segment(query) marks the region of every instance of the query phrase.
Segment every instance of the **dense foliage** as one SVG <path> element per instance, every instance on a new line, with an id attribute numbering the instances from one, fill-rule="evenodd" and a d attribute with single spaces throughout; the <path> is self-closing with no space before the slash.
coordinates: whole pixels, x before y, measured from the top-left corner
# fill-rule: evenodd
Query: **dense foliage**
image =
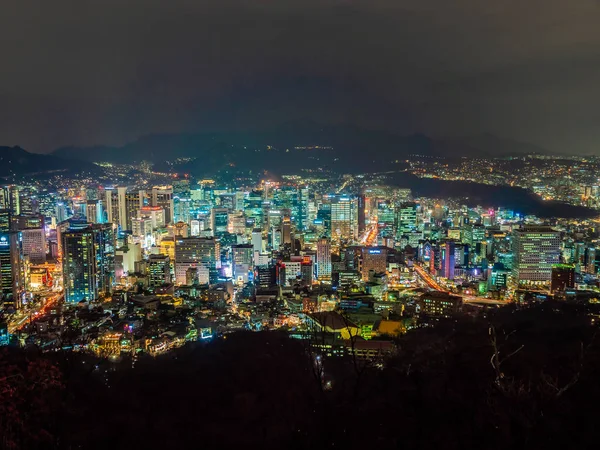
<path id="1" fill-rule="evenodd" d="M 422 449 L 590 447 L 597 441 L 599 432 L 592 425 L 599 415 L 596 408 L 600 356 L 591 317 L 583 307 L 550 302 L 527 309 L 503 308 L 488 318 L 465 318 L 444 322 L 435 327 L 413 330 L 399 341 L 399 353 L 382 368 L 350 360 L 330 359 L 324 362 L 325 375 L 333 383 L 325 389 L 315 369 L 313 356 L 304 344 L 277 332 L 233 334 L 208 345 L 188 346 L 157 359 L 141 358 L 134 365 L 129 360 L 117 365 L 76 354 L 3 353 L 1 366 L 4 386 L 0 424 L 4 448 L 149 448 L 232 448 L 243 445 L 252 448 L 391 448 Z"/>

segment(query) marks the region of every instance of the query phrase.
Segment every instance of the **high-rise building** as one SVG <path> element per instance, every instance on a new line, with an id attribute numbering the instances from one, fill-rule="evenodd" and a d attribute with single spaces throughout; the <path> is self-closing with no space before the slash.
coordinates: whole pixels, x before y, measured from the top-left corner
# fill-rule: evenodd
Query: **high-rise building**
<path id="1" fill-rule="evenodd" d="M 541 226 L 526 226 L 514 232 L 513 247 L 513 253 L 514 261 L 512 270 L 514 279 L 518 284 L 543 284 L 551 282 L 552 267 L 559 263 L 560 251 L 560 233 L 549 227 Z"/>
<path id="2" fill-rule="evenodd" d="M 551 293 L 559 292 L 563 292 L 568 289 L 573 289 L 575 286 L 575 265 L 559 264 L 552 266 L 551 277 L 551 287 L 550 289 Z"/>
<path id="3" fill-rule="evenodd" d="M 316 261 L 316 274 L 318 279 L 324 278 L 326 279 L 331 277 L 332 270 L 331 257 L 331 244 L 329 239 L 323 237 L 319 239 L 317 243 Z"/>
<path id="4" fill-rule="evenodd" d="M 21 308 L 22 302 L 22 295 L 24 291 L 25 280 L 22 247 L 21 236 L 21 232 L 0 232 L 0 286 L 2 302 L 5 308 L 11 307 L 17 309 Z"/>
<path id="5" fill-rule="evenodd" d="M 119 213 L 118 222 L 122 229 L 130 231 L 132 230 L 132 219 L 136 217 L 140 209 L 144 207 L 144 200 L 146 196 L 145 190 L 131 191 L 124 187 L 117 187 L 118 195 L 118 209 Z"/>
<path id="6" fill-rule="evenodd" d="M 397 215 L 398 219 L 397 232 L 400 235 L 409 233 L 415 230 L 417 226 L 417 204 L 412 202 L 408 202 L 404 203 L 399 207 Z"/>
<path id="7" fill-rule="evenodd" d="M 372 271 L 376 273 L 387 273 L 387 261 L 388 249 L 385 247 L 361 247 L 361 259 L 360 270 L 363 281 L 369 281 L 369 272 Z"/>
<path id="8" fill-rule="evenodd" d="M 452 241 L 447 241 L 442 248 L 442 276 L 450 280 L 454 280 L 455 258 L 455 243 Z"/>
<path id="9" fill-rule="evenodd" d="M 186 270 L 191 267 L 205 270 L 199 270 L 199 283 L 204 284 L 209 282 L 208 275 L 211 269 L 215 269 L 217 260 L 220 254 L 220 246 L 218 241 L 212 238 L 204 238 L 191 237 L 187 238 L 178 238 L 175 243 L 175 277 L 178 284 L 186 284 Z"/>
<path id="10" fill-rule="evenodd" d="M 103 202 L 106 211 L 107 223 L 119 224 L 119 190 L 111 188 L 104 189 L 104 197 Z M 57 222 L 62 222 L 58 218 L 57 216 Z"/>
<path id="11" fill-rule="evenodd" d="M 349 196 L 337 196 L 329 196 L 331 216 L 330 217 L 331 235 L 332 239 L 345 240 L 352 239 L 355 235 L 355 230 L 354 223 L 356 219 L 355 210 L 355 204 Z"/>
<path id="12" fill-rule="evenodd" d="M 11 231 L 12 227 L 12 215 L 9 209 L 0 209 L 0 233 Z"/>
<path id="13" fill-rule="evenodd" d="M 45 230 L 42 228 L 32 228 L 28 229 L 21 230 L 22 236 L 22 245 L 23 255 L 28 258 L 30 263 L 35 264 L 42 264 L 46 262 L 46 239 Z"/>
<path id="14" fill-rule="evenodd" d="M 66 205 L 62 202 L 57 202 L 55 209 L 56 222 L 58 223 L 63 222 L 68 219 L 68 213 Z"/>
<path id="15" fill-rule="evenodd" d="M 358 232 L 360 236 L 365 232 L 366 228 L 366 197 L 363 191 L 358 198 Z"/>
<path id="16" fill-rule="evenodd" d="M 163 208 L 159 206 L 143 206 L 138 212 L 138 218 L 150 218 L 152 225 L 152 229 L 155 229 L 164 227 L 166 223 L 165 220 L 165 212 Z"/>
<path id="17" fill-rule="evenodd" d="M 250 244 L 244 244 L 242 245 L 233 245 L 231 249 L 232 251 L 232 273 L 234 281 L 240 283 L 248 283 L 248 274 L 253 271 L 253 246 Z"/>
<path id="18" fill-rule="evenodd" d="M 229 208 L 213 208 L 211 212 L 211 226 L 214 236 L 220 236 L 224 233 L 228 231 L 229 217 Z"/>
<path id="19" fill-rule="evenodd" d="M 102 201 L 97 199 L 93 200 L 87 200 L 86 207 L 86 217 L 89 222 L 94 223 L 106 223 L 107 221 L 102 203 Z"/>
<path id="20" fill-rule="evenodd" d="M 99 296 L 109 294 L 112 290 L 115 279 L 115 240 L 114 231 L 111 224 L 97 224 L 81 229 L 71 229 L 61 234 L 63 253 L 63 274 L 65 294 L 65 302 L 78 302 L 82 300 L 95 301 Z"/>
<path id="21" fill-rule="evenodd" d="M 151 206 L 158 206 L 164 209 L 165 215 L 165 223 L 168 224 L 172 223 L 174 219 L 173 188 L 170 186 L 156 186 L 152 188 L 152 201 Z"/>
<path id="22" fill-rule="evenodd" d="M 156 255 L 150 255 L 148 261 L 148 276 L 149 278 L 148 283 L 150 287 L 160 286 L 171 282 L 170 263 L 170 259 L 167 255 L 160 254 Z"/>
<path id="23" fill-rule="evenodd" d="M 191 208 L 192 202 L 190 198 L 187 198 L 175 196 L 173 201 L 174 205 L 174 222 L 180 222 L 189 223 L 191 216 Z"/>

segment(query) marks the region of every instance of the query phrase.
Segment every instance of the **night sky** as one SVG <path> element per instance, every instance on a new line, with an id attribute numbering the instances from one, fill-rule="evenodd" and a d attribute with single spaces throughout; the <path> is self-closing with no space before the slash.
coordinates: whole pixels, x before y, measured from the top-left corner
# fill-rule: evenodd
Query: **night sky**
<path id="1" fill-rule="evenodd" d="M 303 118 L 329 123 L 349 123 L 406 134 L 420 131 L 431 136 L 459 136 L 486 132 L 532 142 L 551 150 L 569 152 L 598 152 L 600 107 L 600 2 L 596 0 L 391 0 L 338 1 L 322 0 L 0 0 L 0 145 L 20 145 L 32 151 L 49 151 L 61 145 L 120 144 L 148 133 L 248 129 Z"/>

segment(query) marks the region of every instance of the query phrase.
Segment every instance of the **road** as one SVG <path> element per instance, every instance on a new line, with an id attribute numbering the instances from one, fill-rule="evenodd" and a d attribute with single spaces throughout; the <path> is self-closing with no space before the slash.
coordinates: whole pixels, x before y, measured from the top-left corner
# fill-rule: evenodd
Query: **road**
<path id="1" fill-rule="evenodd" d="M 415 263 L 413 267 L 418 276 L 432 289 L 442 292 L 449 292 L 441 287 L 422 267 Z M 505 305 L 509 302 L 481 297 L 466 295 L 461 295 L 464 303 L 480 304 L 493 305 Z"/>
<path id="2" fill-rule="evenodd" d="M 46 296 L 47 300 L 42 304 L 41 303 L 35 308 L 31 310 L 27 311 L 22 315 L 17 316 L 12 320 L 8 323 L 8 330 L 9 334 L 13 334 L 17 331 L 23 328 L 26 324 L 47 312 L 47 311 L 63 297 L 63 293 L 56 293 L 51 296 L 47 297 Z"/>
<path id="3" fill-rule="evenodd" d="M 378 232 L 378 227 L 376 223 L 375 223 L 368 228 L 360 241 L 362 245 L 368 246 L 372 246 L 376 241 L 377 236 Z"/>

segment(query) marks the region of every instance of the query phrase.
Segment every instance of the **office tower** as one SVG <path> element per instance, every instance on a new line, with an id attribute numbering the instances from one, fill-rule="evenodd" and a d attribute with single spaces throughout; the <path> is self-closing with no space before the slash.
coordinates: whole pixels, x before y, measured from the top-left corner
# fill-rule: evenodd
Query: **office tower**
<path id="1" fill-rule="evenodd" d="M 36 193 L 29 189 L 25 189 L 20 192 L 19 199 L 19 214 L 26 215 L 34 215 L 39 214 L 39 201 Z"/>
<path id="2" fill-rule="evenodd" d="M 369 281 L 369 272 L 372 271 L 376 273 L 387 273 L 387 259 L 388 249 L 385 247 L 361 247 L 361 259 L 360 270 L 363 281 Z"/>
<path id="3" fill-rule="evenodd" d="M 62 202 L 58 202 L 56 205 L 55 212 L 56 222 L 58 223 L 63 222 L 68 219 L 68 214 L 66 205 Z"/>
<path id="4" fill-rule="evenodd" d="M 211 211 L 211 227 L 214 236 L 220 236 L 224 233 L 228 231 L 229 215 L 229 210 L 226 208 L 213 208 Z"/>
<path id="5" fill-rule="evenodd" d="M 22 295 L 24 291 L 25 278 L 24 269 L 22 247 L 21 236 L 20 232 L 15 232 L 5 231 L 0 233 L 0 285 L 3 308 L 10 308 L 19 309 L 22 305 Z"/>
<path id="6" fill-rule="evenodd" d="M 11 190 L 12 190 L 12 186 L 4 186 L 0 187 L 0 209 L 12 211 L 13 210 Z"/>
<path id="7" fill-rule="evenodd" d="M 171 186 L 156 186 L 152 188 L 152 201 L 151 206 L 159 206 L 164 210 L 165 214 L 165 223 L 168 224 L 172 223 L 174 219 L 173 190 Z"/>
<path id="8" fill-rule="evenodd" d="M 80 229 L 72 228 L 61 234 L 63 253 L 63 274 L 66 302 L 78 302 L 82 300 L 92 301 L 103 295 L 108 295 L 112 290 L 115 279 L 115 240 L 114 231 L 111 224 L 99 224 Z"/>
<path id="9" fill-rule="evenodd" d="M 175 270 L 176 282 L 179 284 L 185 284 L 186 280 L 186 272 L 189 267 L 205 269 L 199 272 L 199 283 L 204 284 L 209 282 L 208 275 L 209 271 L 216 268 L 216 262 L 220 255 L 220 246 L 218 241 L 212 238 L 204 238 L 191 237 L 187 238 L 178 238 L 175 242 Z"/>
<path id="10" fill-rule="evenodd" d="M 46 262 L 46 239 L 45 230 L 42 228 L 29 228 L 21 231 L 22 237 L 22 247 L 23 255 L 28 258 L 31 264 L 42 264 Z"/>
<path id="11" fill-rule="evenodd" d="M 146 194 L 144 190 L 132 191 L 129 190 L 125 187 L 117 187 L 118 195 L 118 209 L 119 213 L 118 222 L 122 230 L 132 231 L 132 219 L 138 215 L 138 211 L 144 207 L 144 201 Z"/>
<path id="12" fill-rule="evenodd" d="M 245 192 L 239 190 L 235 192 L 234 197 L 234 210 L 237 211 L 243 212 L 244 210 L 244 202 Z"/>
<path id="13" fill-rule="evenodd" d="M 173 205 L 174 203 L 174 222 L 182 222 L 189 223 L 191 216 L 191 207 L 192 201 L 188 198 L 181 198 L 177 196 L 174 196 Z"/>
<path id="14" fill-rule="evenodd" d="M 397 234 L 401 235 L 409 233 L 415 230 L 417 226 L 417 204 L 412 202 L 403 203 L 399 208 L 397 215 L 398 221 L 397 230 Z"/>
<path id="15" fill-rule="evenodd" d="M 253 270 L 253 246 L 250 244 L 245 244 L 243 245 L 233 245 L 231 249 L 232 251 L 232 273 L 234 282 L 240 283 L 240 284 L 249 282 L 248 276 Z"/>
<path id="16" fill-rule="evenodd" d="M 107 222 L 106 214 L 104 210 L 103 205 L 101 200 L 93 199 L 95 200 L 88 200 L 86 204 L 86 217 L 89 223 L 97 223 L 101 224 Z"/>
<path id="17" fill-rule="evenodd" d="M 119 190 L 111 188 L 104 189 L 104 194 L 103 203 L 105 207 L 107 219 L 107 223 L 119 224 Z"/>
<path id="18" fill-rule="evenodd" d="M 277 271 L 276 266 L 267 264 L 257 266 L 255 270 L 255 283 L 259 289 L 269 289 L 275 287 L 277 283 Z"/>
<path id="19" fill-rule="evenodd" d="M 310 203 L 309 194 L 310 196 L 308 187 L 301 187 L 298 191 L 298 211 L 297 228 L 300 230 L 306 230 L 309 226 L 309 201 Z"/>
<path id="20" fill-rule="evenodd" d="M 229 214 L 228 232 L 234 234 L 239 235 L 243 235 L 246 230 L 246 225 L 244 213 L 240 211 L 236 211 Z"/>
<path id="21" fill-rule="evenodd" d="M 262 195 L 262 191 L 252 191 L 245 197 L 244 204 L 244 210 L 247 220 L 248 225 L 251 227 L 258 228 L 262 230 L 264 220 Z"/>
<path id="22" fill-rule="evenodd" d="M 254 229 L 252 233 L 251 241 L 253 246 L 253 251 L 256 252 L 260 253 L 264 251 L 264 244 L 261 230 L 259 229 Z"/>
<path id="23" fill-rule="evenodd" d="M 471 237 L 472 241 L 471 244 L 474 245 L 481 242 L 485 241 L 486 237 L 486 230 L 484 226 L 480 225 L 473 225 L 471 229 Z"/>
<path id="24" fill-rule="evenodd" d="M 513 275 L 515 282 L 522 284 L 542 284 L 551 282 L 552 267 L 559 263 L 560 249 L 560 233 L 549 227 L 541 226 L 526 226 L 514 232 L 513 249 L 513 255 L 514 259 L 513 268 Z"/>
<path id="25" fill-rule="evenodd" d="M 165 220 L 165 212 L 163 208 L 159 206 L 143 206 L 138 212 L 138 218 L 149 218 L 152 223 L 152 229 L 155 229 L 164 227 L 166 223 Z"/>
<path id="26" fill-rule="evenodd" d="M 501 263 L 495 263 L 490 271 L 488 279 L 488 291 L 501 291 L 506 289 L 508 285 L 508 282 L 511 271 Z"/>
<path id="27" fill-rule="evenodd" d="M 575 286 L 575 265 L 559 264 L 552 266 L 551 277 L 551 293 L 559 292 L 563 292 L 568 289 L 573 289 Z"/>
<path id="28" fill-rule="evenodd" d="M 304 256 L 301 265 L 301 279 L 309 286 L 311 286 L 313 282 L 313 277 L 314 271 L 312 258 Z"/>
<path id="29" fill-rule="evenodd" d="M 191 193 L 190 188 L 190 183 L 188 179 L 181 179 L 179 180 L 173 181 L 173 195 L 182 198 L 190 198 Z"/>
<path id="30" fill-rule="evenodd" d="M 442 248 L 442 276 L 450 280 L 454 280 L 455 258 L 455 243 L 452 241 L 447 241 Z"/>
<path id="31" fill-rule="evenodd" d="M 396 216 L 394 209 L 390 202 L 384 201 L 379 201 L 377 209 L 377 218 L 379 230 L 381 235 L 385 237 L 393 237 L 395 228 Z"/>
<path id="32" fill-rule="evenodd" d="M 358 198 L 358 232 L 360 236 L 365 232 L 366 228 L 366 206 L 365 204 L 366 198 L 362 191 Z"/>
<path id="33" fill-rule="evenodd" d="M 190 234 L 192 237 L 195 236 L 199 236 L 201 230 L 200 225 L 200 221 L 195 219 L 190 221 Z"/>
<path id="34" fill-rule="evenodd" d="M 9 209 L 1 209 L 0 212 L 0 233 L 4 233 L 12 230 L 12 215 Z"/>
<path id="35" fill-rule="evenodd" d="M 129 240 L 126 245 L 115 251 L 115 271 L 117 279 L 127 275 L 139 271 L 139 266 L 142 260 L 142 247 L 140 243 Z"/>
<path id="36" fill-rule="evenodd" d="M 160 286 L 171 282 L 170 263 L 171 263 L 170 259 L 167 255 L 160 254 L 156 255 L 150 255 L 148 261 L 148 268 L 149 286 L 152 287 Z"/>
<path id="37" fill-rule="evenodd" d="M 273 227 L 271 230 L 270 235 L 271 239 L 270 248 L 274 250 L 278 250 L 281 246 L 282 242 L 281 243 L 282 235 L 281 230 L 282 229 Z"/>
<path id="38" fill-rule="evenodd" d="M 330 196 L 330 230 L 332 239 L 343 240 L 348 240 L 354 238 L 353 215 L 353 205 L 350 197 L 344 196 Z"/>
<path id="39" fill-rule="evenodd" d="M 20 190 L 18 186 L 10 186 L 9 194 L 10 196 L 10 208 L 12 213 L 16 215 L 18 215 L 21 213 L 20 208 L 21 201 L 20 200 Z"/>
<path id="40" fill-rule="evenodd" d="M 291 245 L 292 241 L 291 220 L 289 216 L 285 216 L 282 218 L 281 229 L 281 244 L 286 245 L 286 244 Z"/>
<path id="41" fill-rule="evenodd" d="M 326 279 L 331 277 L 332 270 L 331 257 L 331 244 L 328 238 L 323 237 L 319 239 L 317 243 L 316 264 L 316 270 L 317 278 L 321 279 L 322 278 Z"/>
<path id="42" fill-rule="evenodd" d="M 585 272 L 589 274 L 595 275 L 597 271 L 596 268 L 596 251 L 595 247 L 586 247 L 584 255 L 585 268 Z"/>

